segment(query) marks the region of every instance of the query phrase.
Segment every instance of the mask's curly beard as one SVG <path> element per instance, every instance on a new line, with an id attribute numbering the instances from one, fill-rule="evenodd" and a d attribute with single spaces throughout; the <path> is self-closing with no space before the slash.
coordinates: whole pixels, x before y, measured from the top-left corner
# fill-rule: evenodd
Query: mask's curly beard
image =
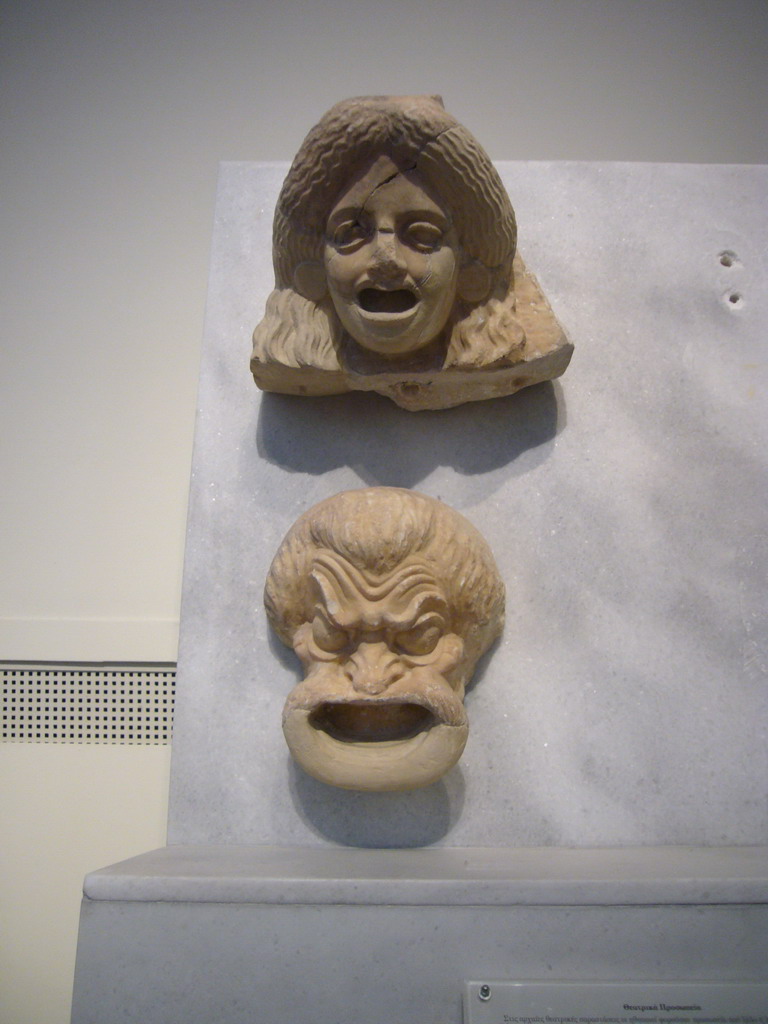
<path id="1" fill-rule="evenodd" d="M 286 702 L 283 714 L 283 730 L 293 757 L 308 774 L 326 783 L 348 789 L 375 791 L 390 791 L 420 788 L 437 780 L 457 762 L 465 746 L 468 733 L 467 716 L 460 696 L 440 674 L 426 667 L 413 669 L 389 687 L 385 693 L 368 696 L 356 692 L 340 666 L 326 664 L 319 667 L 294 689 Z"/>

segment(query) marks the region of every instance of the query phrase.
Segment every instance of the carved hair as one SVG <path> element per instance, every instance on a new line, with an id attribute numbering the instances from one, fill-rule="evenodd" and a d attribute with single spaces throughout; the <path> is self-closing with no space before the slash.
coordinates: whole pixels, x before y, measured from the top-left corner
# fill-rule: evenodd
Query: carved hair
<path id="1" fill-rule="evenodd" d="M 516 245 L 516 221 L 508 196 L 491 160 L 472 135 L 444 110 L 440 97 L 363 97 L 344 101 L 333 107 L 307 135 L 286 178 L 277 204 L 273 232 L 273 256 L 276 286 L 266 305 L 265 317 L 254 333 L 254 353 L 266 358 L 278 358 L 292 366 L 313 365 L 337 370 L 342 329 L 328 295 L 318 303 L 303 298 L 294 288 L 294 270 L 304 262 L 322 262 L 327 217 L 347 184 L 367 169 L 378 156 L 387 155 L 402 171 L 414 170 L 451 213 L 465 261 L 475 261 L 489 273 L 490 289 L 484 301 L 473 304 L 457 299 L 446 329 L 448 343 L 444 365 L 491 364 L 510 350 L 510 340 L 522 344 L 522 331 L 514 317 L 513 261 Z"/>
<path id="2" fill-rule="evenodd" d="M 409 556 L 417 556 L 435 576 L 454 615 L 451 629 L 462 636 L 470 665 L 476 661 L 501 631 L 504 603 L 504 587 L 490 551 L 482 536 L 465 518 L 445 504 L 419 493 L 399 488 L 381 487 L 343 492 L 321 502 L 298 519 L 281 544 L 270 569 L 265 588 L 265 605 L 272 625 L 286 644 L 291 645 L 296 628 L 313 618 L 315 599 L 310 574 L 317 552 L 331 549 L 369 575 L 386 575 Z"/>

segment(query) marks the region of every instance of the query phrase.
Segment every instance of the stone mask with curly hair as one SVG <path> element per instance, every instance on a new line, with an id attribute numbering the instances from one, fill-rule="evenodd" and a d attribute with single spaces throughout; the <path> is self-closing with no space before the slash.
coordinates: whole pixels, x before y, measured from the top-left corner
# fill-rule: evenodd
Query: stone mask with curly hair
<path id="1" fill-rule="evenodd" d="M 516 254 L 516 221 L 506 191 L 490 159 L 469 132 L 444 110 L 440 97 L 364 97 L 341 102 L 327 113 L 305 139 L 285 181 L 277 203 L 273 231 L 275 282 L 263 319 L 255 331 L 251 367 L 256 381 L 263 389 L 296 394 L 330 394 L 353 390 L 375 390 L 409 409 L 440 408 L 508 393 L 563 373 L 573 351 L 535 281 Z"/>
<path id="2" fill-rule="evenodd" d="M 377 791 L 414 789 L 434 782 L 457 762 L 467 741 L 468 726 L 463 701 L 465 685 L 480 657 L 502 630 L 505 590 L 488 547 L 473 525 L 449 507 L 425 495 L 398 488 L 380 487 L 339 493 L 310 509 L 293 525 L 275 556 L 265 586 L 265 602 L 270 622 L 282 640 L 297 652 L 306 674 L 288 697 L 283 714 L 284 733 L 294 759 L 313 777 L 342 788 Z"/>

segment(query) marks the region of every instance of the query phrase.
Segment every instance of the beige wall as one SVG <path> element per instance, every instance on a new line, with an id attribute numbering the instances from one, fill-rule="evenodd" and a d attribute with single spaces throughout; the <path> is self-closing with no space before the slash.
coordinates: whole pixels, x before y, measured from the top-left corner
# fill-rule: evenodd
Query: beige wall
<path id="1" fill-rule="evenodd" d="M 496 158 L 765 162 L 768 148 L 763 130 L 768 9 L 763 0 L 495 0 L 373 3 L 357 0 L 256 1 L 19 0 L 5 5 L 0 60 L 3 273 L 0 285 L 1 390 L 0 659 L 173 661 L 175 655 L 187 486 L 217 162 L 221 159 L 290 159 L 307 128 L 338 98 L 359 93 L 438 92 Z M 12 839 L 4 845 L 0 1019 L 9 1024 L 61 1024 L 67 1017 L 80 885 L 83 872 L 163 843 L 168 749 L 6 745 L 0 748 L 4 823 Z"/>
<path id="2" fill-rule="evenodd" d="M 3 836 L 0 850 L 0 1020 L 5 1024 L 64 1024 L 69 1018 L 81 884 L 85 873 L 164 844 L 170 746 L 97 746 L 0 744 L 0 800 Z"/>

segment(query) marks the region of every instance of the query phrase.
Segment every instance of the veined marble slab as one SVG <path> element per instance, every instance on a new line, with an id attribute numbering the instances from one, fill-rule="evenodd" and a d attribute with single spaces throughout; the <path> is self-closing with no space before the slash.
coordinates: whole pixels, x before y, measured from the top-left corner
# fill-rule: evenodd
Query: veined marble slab
<path id="1" fill-rule="evenodd" d="M 272 285 L 270 242 L 273 207 L 286 165 L 223 164 L 217 206 L 189 515 L 173 757 L 169 838 L 172 843 L 390 847 L 734 845 L 768 843 L 768 649 L 765 613 L 768 572 L 767 256 L 768 167 L 577 163 L 499 163 L 517 215 L 521 252 L 577 348 L 565 377 L 503 399 L 432 413 L 407 413 L 375 394 L 306 399 L 260 394 L 249 377 L 250 337 Z M 261 600 L 264 576 L 281 538 L 301 511 L 338 490 L 375 484 L 408 486 L 447 501 L 476 524 L 493 549 L 509 593 L 506 631 L 467 696 L 471 738 L 461 762 L 446 778 L 426 789 L 400 795 L 338 791 L 306 776 L 290 762 L 280 728 L 281 705 L 299 673 L 298 663 L 268 631 Z"/>

